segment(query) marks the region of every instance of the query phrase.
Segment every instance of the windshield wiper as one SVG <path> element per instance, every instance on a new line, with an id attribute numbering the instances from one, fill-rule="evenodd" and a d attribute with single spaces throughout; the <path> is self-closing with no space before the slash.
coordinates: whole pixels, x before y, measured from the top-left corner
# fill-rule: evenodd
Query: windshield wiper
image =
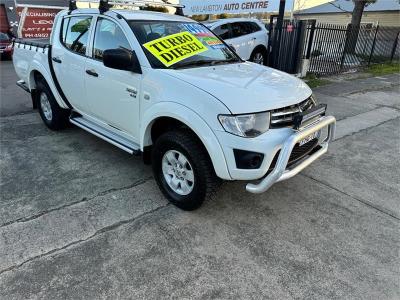
<path id="1" fill-rule="evenodd" d="M 239 60 L 234 58 L 235 59 L 222 60 L 218 60 L 213 62 L 212 65 L 219 64 L 226 64 L 231 63 L 240 62 Z"/>
<path id="2" fill-rule="evenodd" d="M 178 64 L 174 66 L 172 66 L 173 69 L 177 69 L 186 67 L 195 66 L 207 65 L 214 66 L 212 65 L 227 63 L 236 62 L 239 60 L 233 59 L 229 60 L 204 60 L 194 61 L 190 61 L 183 63 Z"/>

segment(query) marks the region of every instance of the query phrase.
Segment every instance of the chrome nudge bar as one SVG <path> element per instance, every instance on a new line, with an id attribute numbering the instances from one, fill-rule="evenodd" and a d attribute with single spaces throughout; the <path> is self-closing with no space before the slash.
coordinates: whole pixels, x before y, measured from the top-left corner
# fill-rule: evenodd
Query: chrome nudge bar
<path id="1" fill-rule="evenodd" d="M 329 142 L 333 140 L 335 134 L 336 124 L 336 119 L 332 116 L 325 116 L 327 117 L 322 117 L 317 121 L 290 136 L 285 142 L 281 150 L 275 167 L 272 172 L 257 184 L 250 183 L 246 185 L 246 191 L 253 193 L 262 193 L 269 189 L 274 183 L 289 179 L 297 174 L 327 152 Z M 303 160 L 291 169 L 287 169 L 287 165 L 294 146 L 300 141 L 312 134 L 326 127 L 328 127 L 328 134 L 325 140 L 320 145 L 320 149 Z"/>

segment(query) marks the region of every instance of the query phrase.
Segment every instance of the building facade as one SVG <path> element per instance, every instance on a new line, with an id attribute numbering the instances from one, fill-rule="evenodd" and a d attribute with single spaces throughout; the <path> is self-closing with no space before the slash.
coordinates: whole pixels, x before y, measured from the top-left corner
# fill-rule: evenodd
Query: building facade
<path id="1" fill-rule="evenodd" d="M 335 0 L 307 9 L 299 10 L 294 13 L 295 18 L 299 20 L 317 20 L 318 23 L 325 23 L 341 25 L 346 25 L 350 23 L 354 6 L 353 1 L 345 0 Z M 369 24 L 372 26 L 380 25 L 381 26 L 400 26 L 400 5 L 398 0 L 377 0 L 376 2 L 367 6 L 364 11 L 362 18 L 362 24 Z"/>

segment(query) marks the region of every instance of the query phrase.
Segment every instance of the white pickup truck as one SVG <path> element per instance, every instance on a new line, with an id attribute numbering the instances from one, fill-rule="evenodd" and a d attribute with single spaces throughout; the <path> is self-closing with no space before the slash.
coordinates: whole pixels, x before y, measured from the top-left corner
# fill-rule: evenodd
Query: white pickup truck
<path id="1" fill-rule="evenodd" d="M 287 179 L 295 175 L 326 152 L 335 130 L 335 117 L 325 115 L 326 106 L 317 103 L 309 87 L 299 79 L 274 69 L 244 61 L 226 44 L 203 25 L 185 17 L 170 14 L 131 10 L 109 9 L 73 9 L 62 11 L 56 16 L 50 41 L 26 40 L 15 40 L 14 67 L 20 79 L 17 84 L 32 94 L 33 107 L 38 109 L 45 124 L 52 130 L 59 130 L 71 123 L 132 154 L 142 154 L 145 162 L 152 164 L 155 178 L 161 190 L 172 203 L 185 210 L 194 210 L 214 191 L 221 179 L 253 181 L 246 185 L 247 192 L 263 193 L 276 182 Z"/>

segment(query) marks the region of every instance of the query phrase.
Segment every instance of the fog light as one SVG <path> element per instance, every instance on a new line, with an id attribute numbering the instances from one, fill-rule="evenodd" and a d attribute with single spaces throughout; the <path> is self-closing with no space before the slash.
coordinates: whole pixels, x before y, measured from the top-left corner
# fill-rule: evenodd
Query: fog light
<path id="1" fill-rule="evenodd" d="M 235 158 L 236 166 L 239 169 L 257 169 L 261 167 L 263 161 L 264 155 L 265 154 L 255 152 L 245 151 L 246 150 L 233 149 L 234 154 Z"/>

